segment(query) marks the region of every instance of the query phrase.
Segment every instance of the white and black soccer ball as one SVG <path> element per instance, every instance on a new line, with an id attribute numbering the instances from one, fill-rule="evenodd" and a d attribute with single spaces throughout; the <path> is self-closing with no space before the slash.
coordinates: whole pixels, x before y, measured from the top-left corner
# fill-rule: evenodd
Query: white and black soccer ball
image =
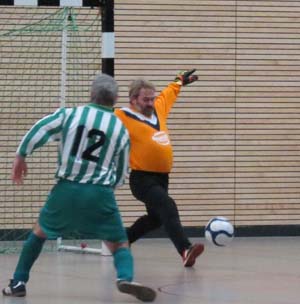
<path id="1" fill-rule="evenodd" d="M 232 240 L 234 236 L 234 228 L 233 226 L 228 219 L 224 217 L 219 216 L 211 219 L 210 220 L 207 224 L 205 228 L 205 238 L 211 243 L 217 246 L 225 246 L 232 241 Z"/>

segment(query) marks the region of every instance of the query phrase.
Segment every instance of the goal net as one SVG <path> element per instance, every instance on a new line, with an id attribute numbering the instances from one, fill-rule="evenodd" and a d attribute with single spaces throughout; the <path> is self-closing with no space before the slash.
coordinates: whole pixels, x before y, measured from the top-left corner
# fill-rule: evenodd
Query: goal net
<path id="1" fill-rule="evenodd" d="M 0 18 L 0 92 L 1 96 L 0 131 L 1 161 L 0 170 L 0 252 L 5 253 L 17 251 L 36 221 L 40 209 L 44 202 L 48 192 L 54 183 L 54 177 L 57 153 L 55 144 L 43 147 L 40 151 L 36 151 L 34 157 L 28 157 L 28 175 L 22 187 L 13 185 L 10 179 L 11 168 L 17 147 L 22 137 L 35 121 L 63 106 L 73 106 L 86 102 L 89 97 L 89 88 L 94 75 L 101 70 L 101 20 L 97 9 L 81 8 L 1 7 Z M 56 247 L 56 242 L 47 242 L 52 246 Z"/>

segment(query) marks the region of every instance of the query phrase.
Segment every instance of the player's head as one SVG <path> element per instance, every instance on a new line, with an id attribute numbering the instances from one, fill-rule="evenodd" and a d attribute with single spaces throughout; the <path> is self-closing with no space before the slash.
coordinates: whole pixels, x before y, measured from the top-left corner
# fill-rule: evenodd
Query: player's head
<path id="1" fill-rule="evenodd" d="M 154 111 L 155 89 L 154 85 L 150 82 L 146 80 L 142 79 L 135 79 L 131 84 L 129 88 L 129 97 L 131 106 L 137 111 L 148 117 L 150 117 Z"/>
<path id="2" fill-rule="evenodd" d="M 117 100 L 118 94 L 118 87 L 117 83 L 114 79 L 114 78 L 106 74 L 100 74 L 95 77 L 95 78 L 92 84 L 91 91 L 91 102 L 96 104 L 105 105 L 103 106 L 113 107 Z"/>

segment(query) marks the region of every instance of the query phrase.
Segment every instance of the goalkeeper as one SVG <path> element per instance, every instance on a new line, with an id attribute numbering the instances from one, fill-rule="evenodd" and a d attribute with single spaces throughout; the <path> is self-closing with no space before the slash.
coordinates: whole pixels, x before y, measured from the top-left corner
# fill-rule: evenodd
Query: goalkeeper
<path id="1" fill-rule="evenodd" d="M 147 233 L 163 225 L 168 235 L 182 258 L 185 267 L 189 267 L 193 266 L 197 257 L 203 252 L 204 248 L 202 243 L 191 244 L 185 234 L 181 224 L 177 207 L 175 201 L 168 195 L 169 173 L 172 169 L 173 155 L 167 125 L 167 117 L 182 87 L 192 83 L 199 78 L 193 74 L 196 70 L 190 70 L 178 74 L 174 81 L 169 84 L 156 98 L 154 84 L 142 79 L 138 79 L 132 82 L 129 89 L 130 106 L 115 110 L 115 114 L 120 118 L 128 130 L 131 142 L 130 161 L 131 172 L 130 175 L 130 187 L 134 196 L 145 204 L 147 214 L 137 219 L 133 225 L 127 229 L 129 243 L 133 243 Z"/>
<path id="2" fill-rule="evenodd" d="M 91 90 L 91 99 L 89 104 L 73 108 L 62 108 L 40 120 L 31 128 L 20 143 L 14 163 L 12 175 L 13 181 L 18 184 L 22 183 L 27 171 L 25 158 L 38 148 L 51 141 L 60 141 L 59 149 L 58 166 L 56 176 L 58 181 L 51 191 L 44 206 L 41 211 L 38 222 L 24 244 L 13 278 L 7 287 L 3 289 L 3 295 L 8 296 L 22 297 L 26 295 L 26 286 L 31 268 L 39 255 L 46 239 L 53 239 L 73 232 L 77 232 L 85 236 L 105 240 L 106 244 L 112 253 L 117 274 L 117 286 L 120 292 L 130 294 L 143 301 L 153 301 L 156 295 L 155 291 L 148 287 L 133 282 L 133 259 L 128 246 L 127 237 L 114 196 L 114 189 L 123 183 L 128 167 L 129 138 L 127 131 L 121 122 L 113 113 L 112 108 L 116 101 L 118 89 L 117 84 L 113 78 L 104 74 L 99 74 L 94 81 Z"/>

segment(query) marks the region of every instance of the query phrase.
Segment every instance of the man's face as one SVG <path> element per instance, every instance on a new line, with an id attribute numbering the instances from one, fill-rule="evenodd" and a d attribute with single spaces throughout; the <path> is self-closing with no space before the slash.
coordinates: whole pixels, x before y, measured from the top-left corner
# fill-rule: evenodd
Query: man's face
<path id="1" fill-rule="evenodd" d="M 132 99 L 131 103 L 135 110 L 148 117 L 152 117 L 151 116 L 153 113 L 154 109 L 155 91 L 151 89 L 144 89 L 143 87 L 140 91 L 139 96 L 135 97 L 137 98 Z"/>

